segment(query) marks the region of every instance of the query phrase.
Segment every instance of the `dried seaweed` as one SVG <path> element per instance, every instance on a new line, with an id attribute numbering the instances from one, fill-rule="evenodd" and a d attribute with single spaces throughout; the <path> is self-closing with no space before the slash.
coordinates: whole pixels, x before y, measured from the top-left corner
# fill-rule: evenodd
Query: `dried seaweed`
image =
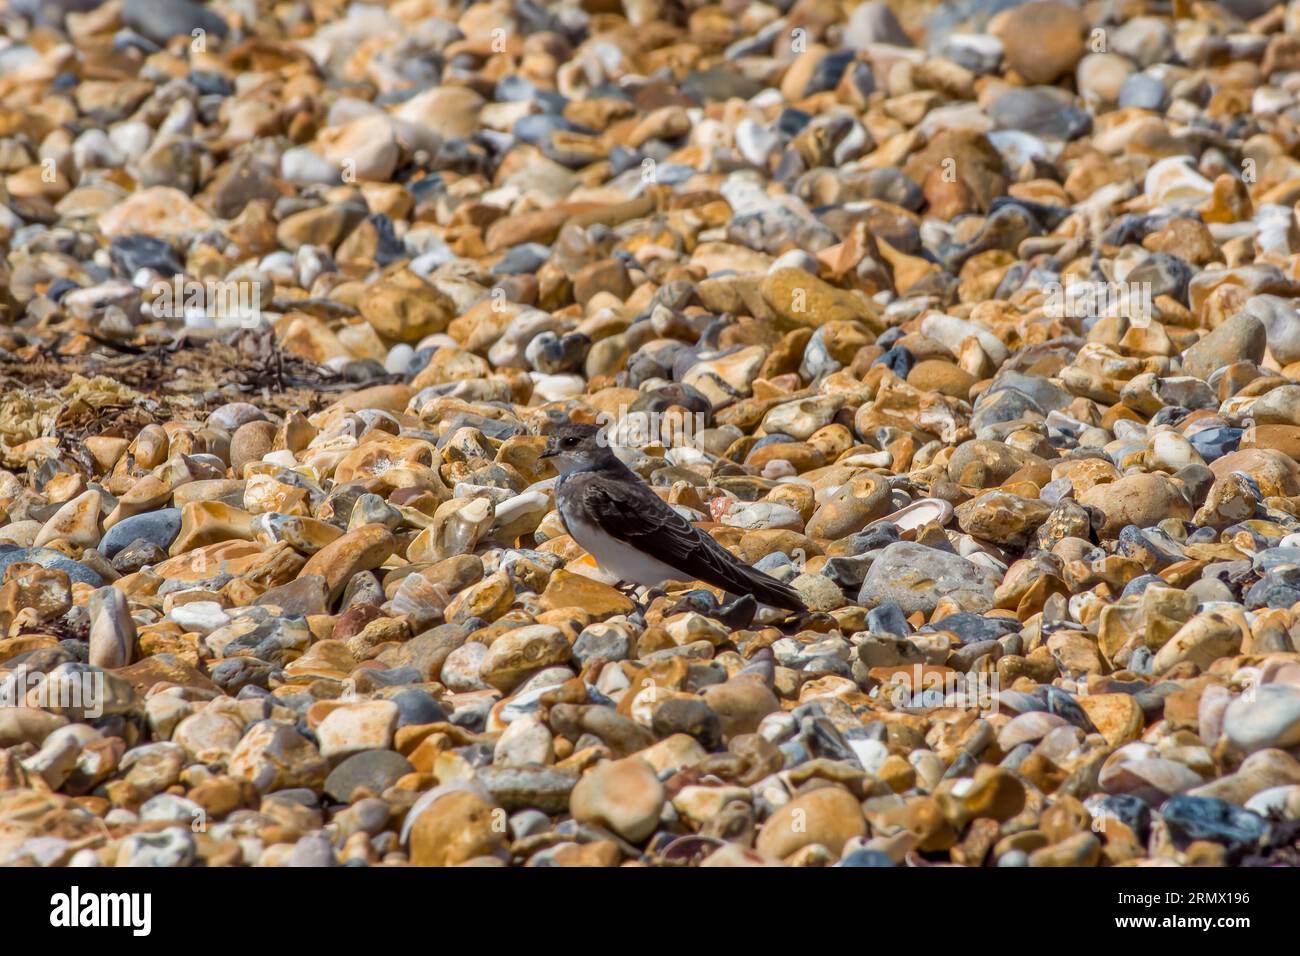
<path id="1" fill-rule="evenodd" d="M 281 349 L 271 330 L 240 330 L 220 335 L 187 331 L 164 343 L 114 341 L 88 335 L 95 346 L 81 354 L 66 355 L 69 338 L 53 340 L 25 355 L 0 357 L 0 436 L 6 465 L 21 465 L 22 458 L 9 453 L 14 447 L 41 437 L 58 437 L 60 452 L 80 459 L 85 453 L 79 442 L 87 436 L 107 433 L 131 437 L 147 424 L 175 419 L 201 419 L 214 408 L 231 401 L 252 400 L 267 409 L 283 413 L 292 410 L 314 411 L 332 402 L 336 393 L 357 387 L 356 383 Z"/>

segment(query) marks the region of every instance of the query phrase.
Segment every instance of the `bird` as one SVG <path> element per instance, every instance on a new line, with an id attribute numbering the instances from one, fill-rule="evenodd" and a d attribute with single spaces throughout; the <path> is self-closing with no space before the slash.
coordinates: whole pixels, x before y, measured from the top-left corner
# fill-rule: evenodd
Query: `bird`
<path id="1" fill-rule="evenodd" d="M 560 475 L 555 489 L 557 509 L 569 535 L 603 567 L 627 582 L 655 589 L 668 581 L 700 580 L 739 596 L 751 595 L 755 600 L 790 612 L 807 613 L 808 609 L 795 590 L 743 562 L 669 506 L 615 455 L 599 426 L 567 422 L 553 429 L 539 458 L 552 461 Z"/>

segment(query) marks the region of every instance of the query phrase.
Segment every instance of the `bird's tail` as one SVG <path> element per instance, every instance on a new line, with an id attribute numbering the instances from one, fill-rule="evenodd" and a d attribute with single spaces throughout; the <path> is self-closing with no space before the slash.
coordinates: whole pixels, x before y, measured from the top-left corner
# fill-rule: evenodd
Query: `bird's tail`
<path id="1" fill-rule="evenodd" d="M 807 613 L 808 609 L 795 590 L 764 573 L 755 569 L 746 568 L 744 576 L 750 592 L 759 602 L 798 613 Z"/>

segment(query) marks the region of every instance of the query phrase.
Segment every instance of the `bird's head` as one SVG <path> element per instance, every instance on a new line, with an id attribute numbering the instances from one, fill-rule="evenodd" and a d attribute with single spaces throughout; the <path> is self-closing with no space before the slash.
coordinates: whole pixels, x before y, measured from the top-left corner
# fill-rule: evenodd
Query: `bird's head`
<path id="1" fill-rule="evenodd" d="M 590 470 L 613 456 L 605 436 L 605 430 L 595 425 L 571 423 L 558 426 L 549 434 L 545 448 L 540 458 L 552 460 L 561 475 L 577 471 Z"/>

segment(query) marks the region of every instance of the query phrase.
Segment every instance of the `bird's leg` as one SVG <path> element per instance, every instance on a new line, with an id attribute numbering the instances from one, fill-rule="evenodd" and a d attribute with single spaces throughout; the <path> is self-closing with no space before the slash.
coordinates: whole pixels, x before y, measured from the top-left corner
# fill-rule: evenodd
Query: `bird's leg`
<path id="1" fill-rule="evenodd" d="M 647 587 L 628 582 L 621 582 L 616 587 L 622 594 L 644 609 L 647 609 L 654 598 L 665 593 L 661 590 Z"/>
<path id="2" fill-rule="evenodd" d="M 667 592 L 661 587 L 657 586 L 645 587 L 642 591 L 640 599 L 643 606 L 647 608 L 659 597 L 666 596 Z"/>

